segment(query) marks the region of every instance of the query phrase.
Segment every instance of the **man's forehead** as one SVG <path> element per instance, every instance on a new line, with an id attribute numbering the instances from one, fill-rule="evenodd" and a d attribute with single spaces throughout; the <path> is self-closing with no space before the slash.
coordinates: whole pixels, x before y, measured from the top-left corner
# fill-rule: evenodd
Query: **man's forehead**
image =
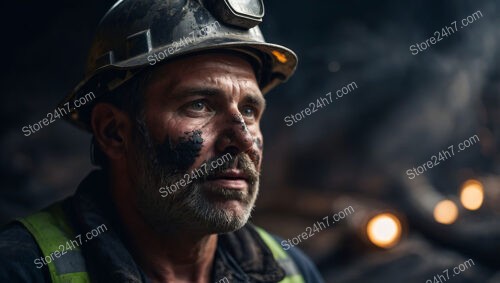
<path id="1" fill-rule="evenodd" d="M 173 69 L 175 73 L 179 73 L 183 71 L 194 71 L 198 69 L 214 68 L 231 69 L 231 71 L 244 73 L 250 71 L 255 74 L 253 63 L 249 58 L 251 58 L 240 53 L 232 52 L 228 52 L 219 51 L 213 52 L 199 53 L 181 57 L 180 58 L 176 58 L 154 69 L 154 72 L 159 74 L 170 71 Z"/>
<path id="2" fill-rule="evenodd" d="M 198 54 L 177 59 L 157 67 L 153 71 L 150 81 L 150 88 L 159 90 L 166 89 L 173 91 L 180 89 L 199 88 L 205 86 L 213 88 L 219 86 L 221 79 L 228 78 L 232 84 L 236 83 L 240 87 L 245 88 L 245 91 L 255 94 L 261 94 L 252 64 L 245 58 L 232 53 L 228 54 L 224 53 L 209 53 L 207 54 Z"/>

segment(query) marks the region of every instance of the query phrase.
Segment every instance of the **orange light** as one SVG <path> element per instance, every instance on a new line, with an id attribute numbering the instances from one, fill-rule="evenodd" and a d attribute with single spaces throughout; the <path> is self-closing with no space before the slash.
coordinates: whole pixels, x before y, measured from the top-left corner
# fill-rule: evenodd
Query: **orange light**
<path id="1" fill-rule="evenodd" d="M 272 53 L 280 63 L 286 63 L 288 61 L 285 54 L 282 53 L 276 50 L 273 50 Z"/>
<path id="2" fill-rule="evenodd" d="M 455 222 L 458 217 L 458 209 L 456 205 L 453 201 L 449 200 L 442 200 L 435 206 L 434 211 L 434 218 L 438 223 L 445 224 L 451 224 Z"/>
<path id="3" fill-rule="evenodd" d="M 466 209 L 471 210 L 477 210 L 482 206 L 484 198 L 484 190 L 483 186 L 480 181 L 474 180 L 469 180 L 464 183 L 460 192 L 460 200 L 462 204 Z"/>
<path id="4" fill-rule="evenodd" d="M 383 213 L 376 216 L 370 219 L 367 225 L 367 234 L 368 238 L 371 242 L 377 246 L 384 248 L 388 248 L 392 247 L 398 243 L 401 237 L 402 231 L 401 223 L 398 218 L 394 215 L 390 213 Z"/>

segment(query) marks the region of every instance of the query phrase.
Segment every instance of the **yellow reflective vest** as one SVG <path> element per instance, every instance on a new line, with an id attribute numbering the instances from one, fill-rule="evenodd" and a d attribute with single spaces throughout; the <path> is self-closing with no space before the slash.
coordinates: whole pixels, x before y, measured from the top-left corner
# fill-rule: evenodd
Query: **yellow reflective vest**
<path id="1" fill-rule="evenodd" d="M 32 235 L 40 248 L 44 257 L 50 259 L 46 261 L 49 271 L 51 279 L 53 283 L 87 283 L 91 282 L 90 277 L 86 269 L 84 258 L 80 248 L 76 247 L 69 249 L 62 249 L 64 256 L 58 257 L 52 260 L 52 255 L 56 252 L 61 252 L 61 247 L 64 243 L 68 243 L 75 238 L 75 234 L 72 229 L 60 204 L 53 205 L 46 209 L 25 218 L 19 220 L 29 231 Z M 259 235 L 271 251 L 275 259 L 278 263 L 286 272 L 286 277 L 279 283 L 304 283 L 304 280 L 291 257 L 287 254 L 273 237 L 261 228 L 257 228 Z"/>

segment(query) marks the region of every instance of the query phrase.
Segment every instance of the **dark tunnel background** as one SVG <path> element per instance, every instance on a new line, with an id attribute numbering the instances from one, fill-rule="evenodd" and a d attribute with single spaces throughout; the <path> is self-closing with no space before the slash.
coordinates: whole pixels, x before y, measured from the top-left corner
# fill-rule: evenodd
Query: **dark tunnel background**
<path id="1" fill-rule="evenodd" d="M 264 166 L 260 197 L 252 221 L 287 239 L 292 239 L 323 218 L 351 206 L 356 212 L 298 245 L 316 262 L 327 282 L 423 282 L 470 259 L 476 264 L 454 278 L 452 282 L 500 282 L 500 180 L 499 176 L 500 100 L 500 2 L 492 0 L 468 1 L 274 1 L 265 1 L 266 15 L 261 27 L 268 41 L 285 45 L 299 55 L 299 68 L 290 80 L 267 95 L 267 106 L 262 125 L 265 142 Z M 115 1 L 45 1 L 11 2 L 4 8 L 3 63 L 7 66 L 2 69 L 1 154 L 0 224 L 31 213 L 73 193 L 79 183 L 92 168 L 89 158 L 90 135 L 81 131 L 60 120 L 27 137 L 20 129 L 41 119 L 82 79 L 86 54 L 99 20 Z M 367 237 L 367 222 L 370 217 L 390 211 L 401 221 L 401 239 L 394 247 L 378 248 Z M 329 92 L 333 92 L 354 81 L 358 88 L 292 126 L 285 125 L 284 117 L 298 112 Z M 480 10 L 483 17 L 414 56 L 409 50 L 410 45 L 424 41 L 444 26 L 467 17 Z M 478 142 L 413 179 L 409 179 L 406 170 L 426 163 L 434 155 L 475 135 L 479 138 Z M 484 202 L 479 210 L 469 212 L 459 202 L 459 188 L 468 180 L 479 182 L 484 190 Z M 459 210 L 458 218 L 450 226 L 437 223 L 433 215 L 436 204 L 442 199 L 454 200 Z"/>

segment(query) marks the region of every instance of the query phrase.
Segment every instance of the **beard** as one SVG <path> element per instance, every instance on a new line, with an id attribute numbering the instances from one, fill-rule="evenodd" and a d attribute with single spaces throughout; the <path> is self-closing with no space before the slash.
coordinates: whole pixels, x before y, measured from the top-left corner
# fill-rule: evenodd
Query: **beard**
<path id="1" fill-rule="evenodd" d="M 145 119 L 141 118 L 136 121 L 132 154 L 136 161 L 136 172 L 132 172 L 133 178 L 137 209 L 146 222 L 157 232 L 165 233 L 188 230 L 206 234 L 225 233 L 237 230 L 244 226 L 250 217 L 259 191 L 259 173 L 249 154 L 243 153 L 232 155 L 230 160 L 200 176 L 184 186 L 178 186 L 180 180 L 186 180 L 186 174 L 193 175 L 182 166 L 175 166 L 175 164 L 162 162 L 166 157 L 162 155 L 165 147 L 172 148 L 169 137 L 163 144 L 155 146 L 145 124 Z M 248 190 L 236 190 L 209 184 L 207 180 L 219 173 L 230 168 L 237 168 L 247 176 Z M 162 196 L 158 190 L 162 187 L 169 188 L 177 183 L 178 189 Z M 208 169 L 211 163 L 219 159 L 225 154 L 208 159 L 204 163 Z M 222 205 L 230 201 L 239 203 L 238 207 Z"/>

